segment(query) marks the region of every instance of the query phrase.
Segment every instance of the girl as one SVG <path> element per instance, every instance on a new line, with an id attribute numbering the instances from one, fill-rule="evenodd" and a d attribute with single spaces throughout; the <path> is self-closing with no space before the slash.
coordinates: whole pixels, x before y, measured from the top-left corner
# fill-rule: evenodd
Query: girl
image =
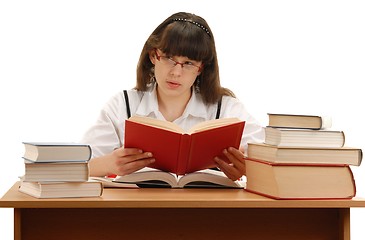
<path id="1" fill-rule="evenodd" d="M 137 83 L 134 89 L 116 94 L 103 108 L 96 124 L 87 131 L 82 142 L 89 144 L 93 151 L 93 156 L 90 162 L 90 176 L 102 176 L 114 174 L 121 175 L 129 174 L 147 166 L 155 160 L 151 152 L 145 152 L 141 149 L 123 148 L 125 119 L 135 114 L 174 122 L 186 130 L 200 122 L 216 118 L 238 117 L 246 122 L 240 149 L 230 148 L 223 150 L 224 155 L 231 161 L 230 165 L 218 157 L 214 159 L 218 168 L 233 180 L 239 179 L 245 172 L 244 151 L 247 147 L 247 142 L 262 142 L 264 137 L 263 129 L 258 123 L 246 110 L 243 104 L 235 98 L 233 92 L 220 86 L 220 82 L 217 56 L 213 34 L 206 21 L 202 18 L 193 14 L 181 12 L 169 17 L 156 28 L 147 40 L 141 53 L 137 68 Z"/>

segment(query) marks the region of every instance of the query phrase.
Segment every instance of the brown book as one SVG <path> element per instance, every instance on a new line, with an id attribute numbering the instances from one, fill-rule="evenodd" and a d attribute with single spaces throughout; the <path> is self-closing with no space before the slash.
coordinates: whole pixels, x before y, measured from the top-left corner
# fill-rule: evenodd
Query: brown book
<path id="1" fill-rule="evenodd" d="M 177 125 L 171 122 L 145 117 L 133 116 L 125 122 L 125 147 L 132 148 L 138 148 L 152 153 L 156 161 L 148 167 L 150 167 L 181 175 L 204 169 L 215 167 L 214 157 L 219 156 L 224 159 L 223 150 L 229 147 L 239 148 L 244 127 L 245 122 L 235 118 L 226 118 L 207 121 L 203 122 L 186 132 Z"/>
<path id="2" fill-rule="evenodd" d="M 23 142 L 25 148 L 24 159 L 35 162 L 53 162 L 58 161 L 63 162 L 67 162 L 76 161 L 74 162 L 82 161 L 86 161 L 90 160 L 91 156 L 91 149 L 89 145 L 81 144 L 77 143 L 55 142 Z"/>
<path id="3" fill-rule="evenodd" d="M 283 147 L 265 144 L 255 143 L 249 143 L 248 146 L 247 154 L 249 158 L 267 161 L 275 163 L 289 163 L 312 164 L 345 164 L 357 166 L 360 166 L 362 159 L 362 150 L 358 148 L 345 147 L 339 148 L 321 148 L 317 147 L 313 148 L 297 147 Z"/>
<path id="4" fill-rule="evenodd" d="M 304 147 L 318 147 L 339 148 L 344 146 L 345 142 L 345 136 L 343 131 L 327 130 L 296 129 L 265 127 L 265 143 L 271 145 L 279 146 Z"/>
<path id="5" fill-rule="evenodd" d="M 39 198 L 59 198 L 82 197 L 98 197 L 102 195 L 103 190 L 103 186 L 101 182 L 94 181 L 80 182 L 27 182 L 21 181 L 19 191 L 34 197 Z"/>
<path id="6" fill-rule="evenodd" d="M 268 126 L 272 127 L 291 128 L 313 129 L 317 130 L 321 129 L 330 128 L 332 124 L 332 122 L 331 118 L 327 116 L 309 115 L 305 115 L 283 114 L 278 114 L 268 113 L 269 122 Z"/>
<path id="7" fill-rule="evenodd" d="M 246 159 L 246 175 L 247 179 L 246 190 L 261 195 L 276 199 L 349 199 L 355 196 L 356 192 L 356 187 L 355 182 L 351 168 L 347 165 L 339 165 L 341 164 L 326 165 L 276 164 L 264 161 L 250 159 Z"/>

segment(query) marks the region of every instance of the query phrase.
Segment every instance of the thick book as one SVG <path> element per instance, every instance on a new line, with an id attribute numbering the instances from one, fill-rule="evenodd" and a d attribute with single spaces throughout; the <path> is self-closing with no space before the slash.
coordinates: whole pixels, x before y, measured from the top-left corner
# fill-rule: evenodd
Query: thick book
<path id="1" fill-rule="evenodd" d="M 125 121 L 125 147 L 132 148 L 138 148 L 152 153 L 156 161 L 148 167 L 150 167 L 180 175 L 214 167 L 216 166 L 214 158 L 218 156 L 225 158 L 222 152 L 229 147 L 239 148 L 245 124 L 245 122 L 235 118 L 226 118 L 207 121 L 201 123 L 186 132 L 177 125 L 171 122 L 145 117 L 133 116 Z"/>
<path id="2" fill-rule="evenodd" d="M 89 176 L 89 171 L 88 162 L 54 162 L 40 163 L 24 160 L 25 172 L 23 177 L 23 181 L 31 181 L 35 182 L 48 181 L 67 181 L 74 182 L 87 181 Z"/>
<path id="3" fill-rule="evenodd" d="M 327 165 L 315 164 L 311 165 L 293 164 L 277 164 L 259 160 L 250 159 L 246 159 L 246 175 L 247 179 L 246 190 L 257 194 L 276 199 L 352 199 L 356 194 L 356 186 L 353 174 L 351 168 L 347 165 L 339 164 Z"/>
<path id="4" fill-rule="evenodd" d="M 124 184 L 121 186 L 125 187 L 125 184 L 132 184 L 132 186 L 145 187 L 157 187 L 180 188 L 245 188 L 245 181 L 233 181 L 226 177 L 223 172 L 210 169 L 202 170 L 184 175 L 177 175 L 172 173 L 150 168 L 144 168 L 129 175 L 122 176 L 118 176 L 111 181 L 114 183 Z"/>
<path id="5" fill-rule="evenodd" d="M 291 128 L 313 129 L 316 130 L 330 128 L 332 125 L 332 118 L 329 116 L 307 115 L 284 114 L 278 114 L 268 113 L 268 115 L 269 121 L 268 126 L 272 127 Z"/>
<path id="6" fill-rule="evenodd" d="M 103 191 L 103 187 L 101 183 L 96 181 L 78 182 L 29 182 L 21 181 L 19 191 L 34 197 L 39 198 L 64 198 L 79 197 L 77 198 L 84 197 L 97 197 L 101 196 Z"/>
<path id="7" fill-rule="evenodd" d="M 285 128 L 281 128 L 265 127 L 265 143 L 271 145 L 279 146 L 302 147 L 320 147 L 339 148 L 344 146 L 345 142 L 345 136 L 343 131 L 327 130 L 296 129 Z"/>
<path id="8" fill-rule="evenodd" d="M 317 147 L 313 148 L 299 147 L 284 147 L 265 144 L 257 143 L 248 143 L 248 147 L 247 154 L 249 158 L 262 160 L 271 162 L 276 163 L 291 163 L 314 164 L 345 164 L 357 166 L 360 166 L 362 159 L 363 154 L 361 149 L 357 148 L 348 147 L 334 148 L 323 148 Z"/>
<path id="9" fill-rule="evenodd" d="M 23 142 L 25 147 L 24 158 L 31 161 L 38 162 L 43 162 L 66 161 L 86 161 L 90 160 L 91 156 L 91 148 L 89 145 L 76 143 L 54 142 Z"/>

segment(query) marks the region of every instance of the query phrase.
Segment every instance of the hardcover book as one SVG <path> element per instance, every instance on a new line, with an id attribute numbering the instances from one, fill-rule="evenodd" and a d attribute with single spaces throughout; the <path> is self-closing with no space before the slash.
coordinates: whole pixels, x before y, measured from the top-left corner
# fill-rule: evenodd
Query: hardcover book
<path id="1" fill-rule="evenodd" d="M 90 160 L 91 156 L 91 149 L 89 145 L 81 144 L 77 143 L 55 142 L 23 142 L 25 149 L 24 158 L 27 160 L 37 162 L 43 162 L 66 161 L 86 161 Z"/>
<path id="2" fill-rule="evenodd" d="M 345 142 L 345 136 L 343 131 L 325 130 L 298 129 L 297 129 L 265 127 L 265 143 L 271 145 L 289 147 L 318 147 L 339 148 L 344 146 Z"/>
<path id="3" fill-rule="evenodd" d="M 138 148 L 152 153 L 156 160 L 150 167 L 180 175 L 214 167 L 216 166 L 214 159 L 217 156 L 224 158 L 223 150 L 229 147 L 239 148 L 245 124 L 245 122 L 235 118 L 226 118 L 207 121 L 197 125 L 193 128 L 186 132 L 174 123 L 146 117 L 133 116 L 125 122 L 125 147 L 132 148 Z"/>
<path id="4" fill-rule="evenodd" d="M 305 115 L 283 114 L 278 114 L 268 113 L 269 122 L 268 126 L 272 127 L 293 128 L 312 129 L 317 130 L 321 129 L 330 128 L 332 125 L 332 118 L 328 116 L 309 115 Z"/>
<path id="5" fill-rule="evenodd" d="M 58 181 L 67 181 L 74 182 L 83 181 L 87 181 L 89 176 L 89 171 L 88 162 L 57 162 L 37 163 L 25 160 L 24 163 L 25 169 L 25 173 L 23 177 L 23 181 L 31 181 L 36 182 L 41 181 L 39 182 L 49 181 L 53 182 Z"/>
<path id="6" fill-rule="evenodd" d="M 27 182 L 21 181 L 19 191 L 34 197 L 39 198 L 60 198 L 83 197 L 97 197 L 101 196 L 103 191 L 103 187 L 101 183 L 96 181 L 76 182 Z"/>
<path id="7" fill-rule="evenodd" d="M 349 199 L 355 196 L 356 192 L 356 185 L 351 168 L 347 165 L 336 164 L 328 165 L 314 164 L 310 165 L 296 164 L 277 164 L 260 160 L 246 159 L 246 173 L 247 181 L 246 190 L 258 194 L 276 199 Z"/>
<path id="8" fill-rule="evenodd" d="M 247 154 L 249 158 L 262 160 L 271 162 L 276 163 L 290 163 L 313 164 L 345 164 L 357 166 L 360 166 L 362 159 L 363 154 L 361 149 L 357 148 L 346 147 L 338 148 L 321 148 L 317 147 L 313 148 L 299 147 L 283 147 L 257 143 L 249 143 L 248 146 Z"/>

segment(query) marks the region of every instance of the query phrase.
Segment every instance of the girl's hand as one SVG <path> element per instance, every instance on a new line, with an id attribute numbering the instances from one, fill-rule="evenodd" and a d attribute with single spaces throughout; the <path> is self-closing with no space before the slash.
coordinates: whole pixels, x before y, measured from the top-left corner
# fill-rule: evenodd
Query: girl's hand
<path id="1" fill-rule="evenodd" d="M 214 159 L 221 171 L 224 172 L 227 177 L 234 181 L 239 179 L 244 175 L 246 174 L 246 168 L 244 158 L 244 152 L 243 148 L 238 149 L 231 147 L 229 148 L 224 150 L 223 153 L 228 159 L 231 162 L 229 163 L 218 157 Z"/>
<path id="2" fill-rule="evenodd" d="M 134 148 L 125 148 L 121 147 L 121 148 L 116 149 L 111 153 L 101 157 L 92 159 L 90 161 L 90 176 L 105 176 L 114 174 L 123 176 L 134 172 L 148 166 L 150 164 L 155 161 L 151 152 L 143 152 L 142 150 Z"/>

